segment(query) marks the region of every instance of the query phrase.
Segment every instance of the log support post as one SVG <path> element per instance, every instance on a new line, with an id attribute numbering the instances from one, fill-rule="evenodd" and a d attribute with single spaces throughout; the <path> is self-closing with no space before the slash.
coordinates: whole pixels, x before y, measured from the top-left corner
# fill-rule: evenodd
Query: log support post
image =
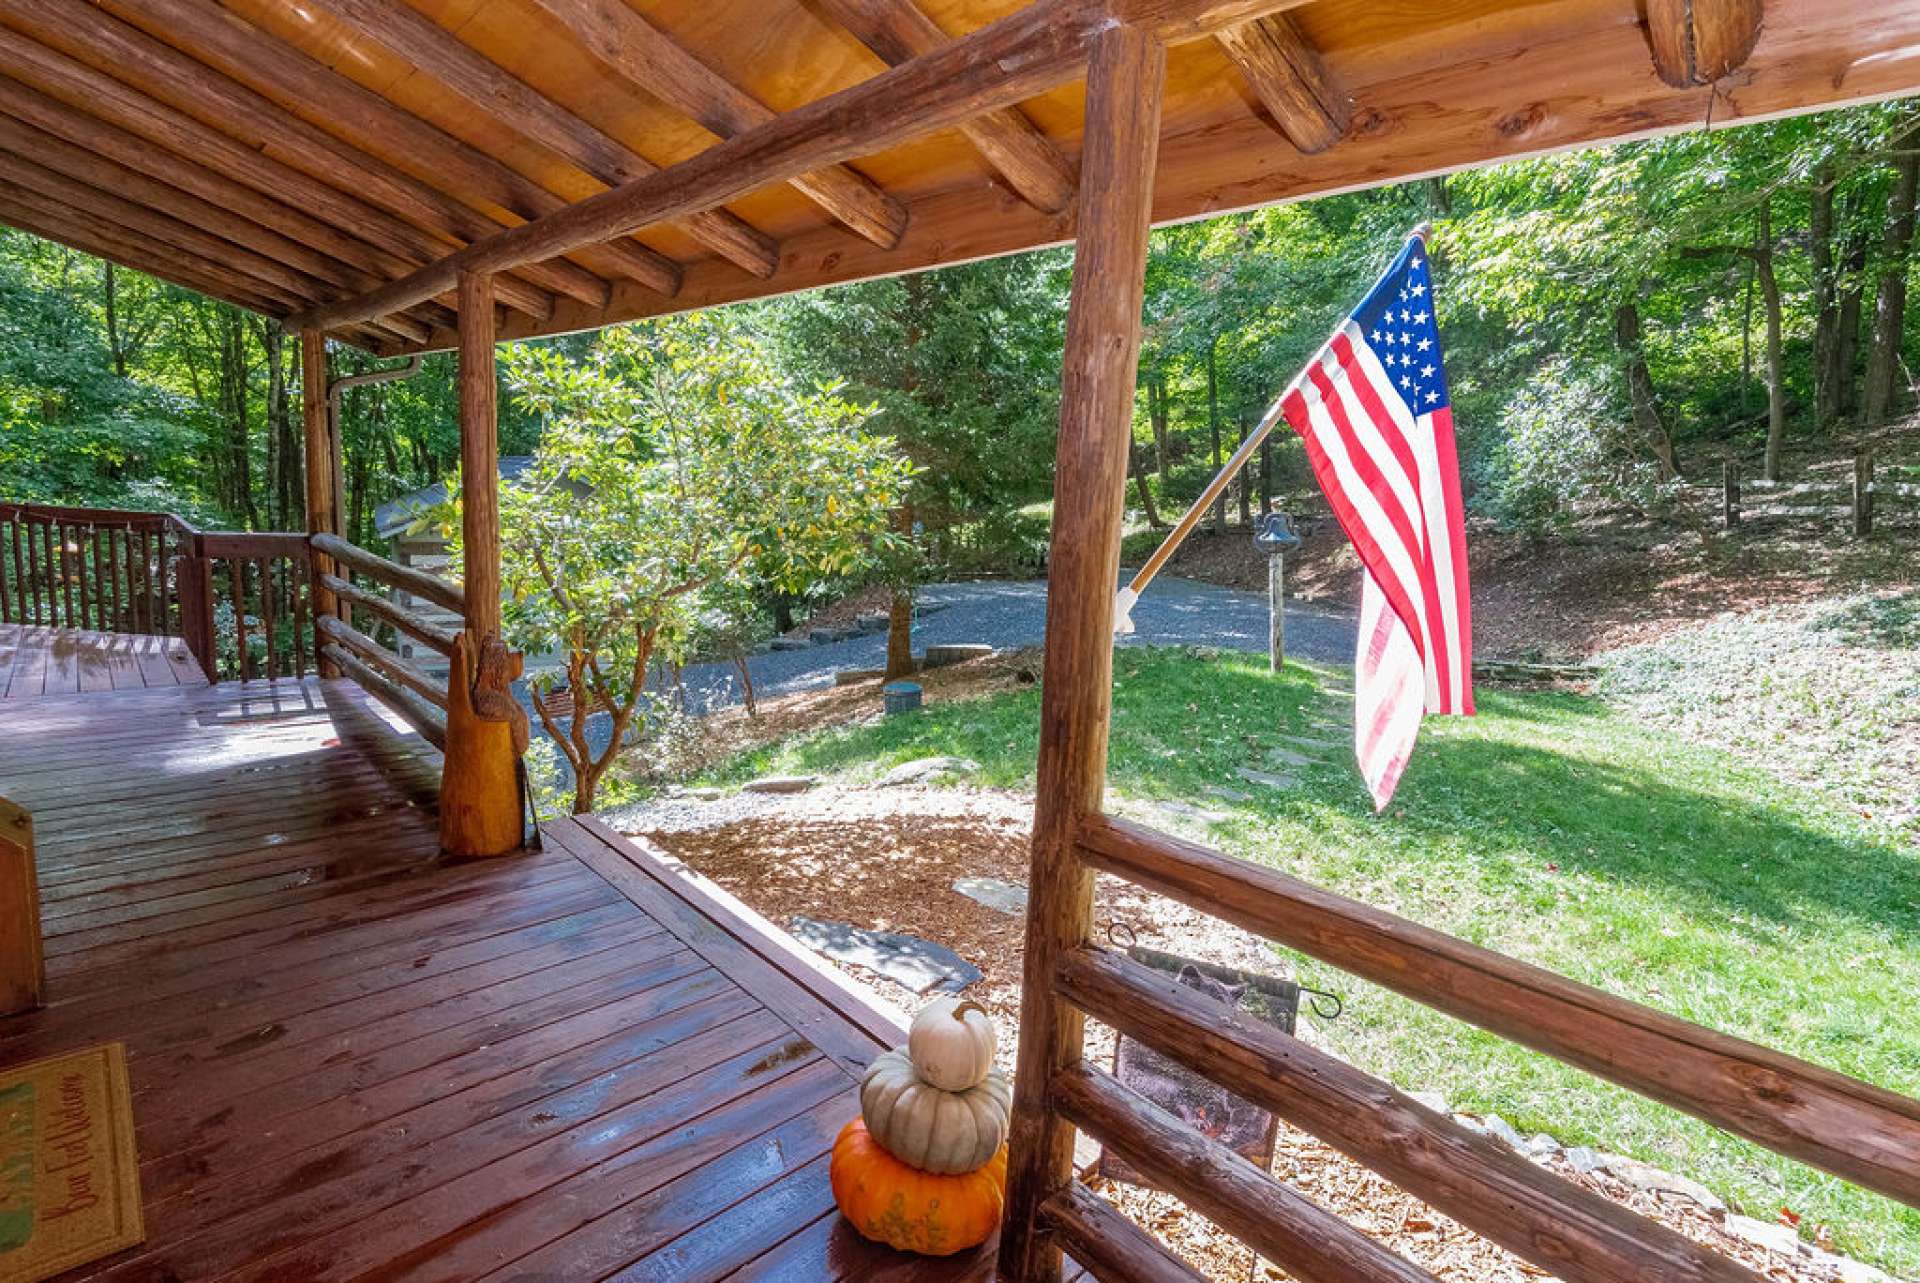
<path id="1" fill-rule="evenodd" d="M 340 534 L 336 480 L 340 472 L 338 436 L 330 415 L 328 390 L 329 366 L 324 333 L 305 329 L 300 336 L 303 423 L 305 451 L 305 490 L 308 534 Z M 322 576 L 335 572 L 331 559 L 317 552 L 310 555 L 310 597 L 314 618 L 337 612 L 333 593 L 322 584 Z M 323 679 L 339 678 L 341 672 L 331 660 L 317 654 L 318 674 Z"/>
<path id="2" fill-rule="evenodd" d="M 458 283 L 462 552 L 465 626 L 452 657 L 448 682 L 448 717 L 440 812 L 440 844 L 445 853 L 459 857 L 489 857 L 517 852 L 523 844 L 520 756 L 526 749 L 527 722 L 509 687 L 520 671 L 520 658 L 507 650 L 502 639 L 502 589 L 498 492 L 497 399 L 493 279 L 487 274 L 466 274 Z"/>
<path id="3" fill-rule="evenodd" d="M 1117 24 L 1096 37 L 1090 59 L 1077 247 L 1065 348 L 1030 889 L 1006 1221 L 1000 1255 L 1000 1275 L 1011 1283 L 1039 1283 L 1059 1278 L 1061 1247 L 1041 1223 L 1041 1205 L 1067 1188 L 1072 1178 L 1073 1129 L 1049 1104 L 1053 1076 L 1081 1059 L 1084 1017 L 1056 995 L 1055 979 L 1061 956 L 1089 939 L 1093 875 L 1076 850 L 1077 832 L 1102 806 L 1111 700 L 1113 617 L 1138 357 L 1145 268 L 1165 66 L 1165 49 L 1149 31 Z"/>
<path id="4" fill-rule="evenodd" d="M 0 1016 L 17 1014 L 41 1006 L 45 981 L 42 936 L 32 819 L 25 810 L 0 797 Z"/>
<path id="5" fill-rule="evenodd" d="M 1739 526 L 1741 515 L 1741 479 L 1738 461 L 1729 456 L 1723 463 L 1723 520 L 1725 528 L 1732 530 Z"/>

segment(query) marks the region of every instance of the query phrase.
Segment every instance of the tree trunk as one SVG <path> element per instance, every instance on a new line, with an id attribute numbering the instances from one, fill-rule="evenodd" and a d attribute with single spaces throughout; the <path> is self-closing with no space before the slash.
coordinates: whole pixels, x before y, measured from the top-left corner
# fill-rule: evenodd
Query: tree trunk
<path id="1" fill-rule="evenodd" d="M 1636 427 L 1658 465 L 1660 481 L 1668 481 L 1681 476 L 1673 445 L 1661 418 L 1642 344 L 1641 321 L 1637 304 L 1628 302 L 1617 306 L 1615 314 L 1616 341 L 1622 354 L 1630 401 Z"/>
<path id="2" fill-rule="evenodd" d="M 1130 448 L 1130 471 L 1134 480 L 1140 506 L 1151 529 L 1162 529 L 1165 524 L 1161 519 L 1157 511 L 1145 470 L 1141 463 L 1139 452 Z"/>
<path id="3" fill-rule="evenodd" d="M 1739 392 L 1738 421 L 1743 425 L 1749 421 L 1749 393 L 1752 376 L 1752 322 L 1757 268 L 1750 262 L 1744 298 L 1741 337 L 1741 374 Z"/>
<path id="4" fill-rule="evenodd" d="M 1816 427 L 1824 430 L 1839 418 L 1840 372 L 1837 365 L 1839 311 L 1834 258 L 1834 188 L 1836 181 L 1831 160 L 1819 164 L 1813 176 L 1809 230 L 1814 322 L 1813 355 L 1814 407 Z"/>
<path id="5" fill-rule="evenodd" d="M 1273 512 L 1273 433 L 1270 432 L 1262 442 L 1259 453 L 1259 480 L 1262 515 Z"/>
<path id="6" fill-rule="evenodd" d="M 1157 367 L 1149 375 L 1147 382 L 1149 417 L 1156 454 L 1156 470 L 1163 485 L 1169 480 L 1170 456 L 1168 397 L 1163 373 Z"/>
<path id="7" fill-rule="evenodd" d="M 116 269 L 112 261 L 103 261 L 103 303 L 107 342 L 114 370 L 119 377 L 126 378 L 128 370 L 127 356 L 121 337 L 118 318 Z"/>
<path id="8" fill-rule="evenodd" d="M 1914 234 L 1916 197 L 1920 192 L 1920 155 L 1911 150 L 1916 132 L 1910 128 L 1900 135 L 1894 145 L 1900 149 L 1893 162 L 1895 178 L 1888 197 L 1887 216 L 1881 249 L 1881 264 L 1863 396 L 1863 421 L 1869 428 L 1885 422 L 1893 406 L 1904 321 L 1910 248 Z"/>
<path id="9" fill-rule="evenodd" d="M 1846 247 L 1838 298 L 1834 356 L 1836 417 L 1844 420 L 1857 412 L 1859 403 L 1858 368 L 1858 347 L 1862 326 L 1863 294 L 1867 252 L 1866 232 L 1855 221 L 1842 217 L 1842 224 L 1854 223 L 1844 240 Z"/>
<path id="10" fill-rule="evenodd" d="M 1218 473 L 1223 463 L 1222 436 L 1218 405 L 1217 352 L 1219 337 L 1216 333 L 1210 342 L 1207 355 L 1207 383 L 1208 415 L 1214 473 Z M 1226 495 L 1224 489 L 1213 505 L 1212 524 L 1216 534 L 1225 534 Z"/>
<path id="11" fill-rule="evenodd" d="M 1775 272 L 1769 200 L 1759 207 L 1757 233 L 1752 259 L 1765 306 L 1768 407 L 1768 426 L 1764 465 L 1766 480 L 1779 480 L 1780 456 L 1785 436 L 1785 396 L 1783 376 L 1783 322 L 1781 294 Z"/>

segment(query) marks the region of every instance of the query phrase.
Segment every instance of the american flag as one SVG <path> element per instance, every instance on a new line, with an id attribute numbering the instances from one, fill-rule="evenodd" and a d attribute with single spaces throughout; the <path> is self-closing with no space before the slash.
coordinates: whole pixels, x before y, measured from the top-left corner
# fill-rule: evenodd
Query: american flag
<path id="1" fill-rule="evenodd" d="M 1449 394 L 1438 335 L 1431 266 L 1423 236 L 1415 234 L 1383 277 L 1284 394 L 1278 408 L 1303 441 L 1314 473 L 1364 566 L 1355 677 L 1355 746 L 1358 765 L 1378 810 L 1385 808 L 1407 763 L 1424 713 L 1472 715 L 1471 620 L 1462 506 Z"/>

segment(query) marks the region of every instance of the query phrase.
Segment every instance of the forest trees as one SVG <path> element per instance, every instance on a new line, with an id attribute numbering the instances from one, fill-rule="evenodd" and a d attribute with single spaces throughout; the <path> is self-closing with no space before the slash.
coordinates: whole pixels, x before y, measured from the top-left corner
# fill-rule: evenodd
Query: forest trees
<path id="1" fill-rule="evenodd" d="M 561 669 L 531 678 L 533 710 L 572 771 L 575 813 L 590 811 L 599 784 L 633 729 L 650 714 L 645 677 L 654 658 L 682 649 L 700 617 L 703 594 L 715 589 L 724 608 L 748 568 L 786 592 L 800 591 L 816 576 L 849 574 L 886 543 L 886 522 L 904 494 L 911 468 L 889 439 L 864 430 L 870 412 L 829 389 L 808 389 L 783 375 L 727 313 L 699 313 L 651 326 L 606 329 L 580 361 L 550 347 L 508 348 L 504 367 L 513 397 L 545 423 L 532 471 L 500 492 L 506 634 L 509 644 L 530 654 L 558 653 Z M 594 735 L 587 712 L 596 705 L 611 716 L 607 734 Z M 561 675 L 574 703 L 570 716 L 556 705 L 553 692 Z"/>

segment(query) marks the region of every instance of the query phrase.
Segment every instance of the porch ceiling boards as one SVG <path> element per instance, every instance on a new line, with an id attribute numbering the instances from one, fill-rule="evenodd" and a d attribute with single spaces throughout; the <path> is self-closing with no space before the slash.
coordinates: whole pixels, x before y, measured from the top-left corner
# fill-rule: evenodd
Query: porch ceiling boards
<path id="1" fill-rule="evenodd" d="M 860 1240 L 834 1213 L 825 1167 L 833 1135 L 856 1112 L 859 1070 L 904 1031 L 748 911 L 590 821 L 548 825 L 545 851 L 458 865 L 436 857 L 437 758 L 348 682 L 279 681 L 43 697 L 5 706 L 0 786 L 35 815 L 48 971 L 48 1006 L 0 1025 L 0 1064 L 111 1040 L 127 1046 L 148 1238 L 62 1279 L 598 1279 L 985 1280 L 992 1247 L 940 1262 L 910 1258 Z"/>
<path id="2" fill-rule="evenodd" d="M 684 161 L 1021 11 L 1017 0 L 233 0 L 0 0 L 0 219 L 281 318 L 370 292 L 477 241 Z M 1275 0 L 1240 4 L 1128 0 L 1127 11 L 1258 13 L 1252 22 L 1159 22 L 1172 47 L 1153 217 L 1166 221 L 1449 170 L 1571 145 L 1758 118 L 1911 91 L 1920 80 L 1920 0 L 1699 0 L 1690 8 L 1668 0 Z M 1072 239 L 1084 89 L 1077 76 L 932 132 L 850 149 L 845 158 L 745 188 L 730 199 L 502 273 L 496 281 L 503 338 L 525 337 L 1004 253 Z M 383 353 L 451 346 L 450 291 L 340 324 L 336 336 Z M 1084 17 L 1087 3 L 1045 0 Z M 1757 12 L 1759 39 L 1742 62 Z"/>

